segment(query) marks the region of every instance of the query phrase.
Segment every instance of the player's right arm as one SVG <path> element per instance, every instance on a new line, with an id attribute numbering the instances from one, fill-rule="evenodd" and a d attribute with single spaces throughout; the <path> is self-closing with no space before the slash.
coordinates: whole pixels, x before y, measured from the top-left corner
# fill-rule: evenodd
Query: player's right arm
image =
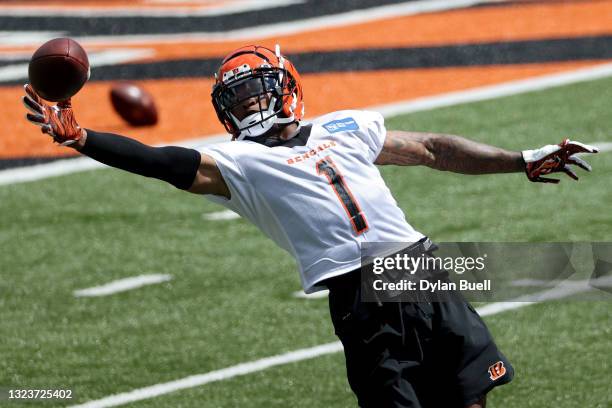
<path id="1" fill-rule="evenodd" d="M 384 165 L 389 164 L 409 166 L 414 165 L 424 165 L 438 170 L 449 171 L 466 174 L 479 174 L 523 171 L 525 164 L 520 152 L 515 152 L 476 142 L 457 136 L 430 133 L 397 131 L 388 131 L 381 151 L 375 163 Z"/>
<path id="2" fill-rule="evenodd" d="M 591 170 L 589 165 L 574 154 L 581 153 L 597 153 L 597 148 L 566 139 L 557 145 L 548 145 L 538 149 L 520 152 L 507 150 L 497 147 L 477 142 L 458 136 L 430 133 L 395 131 L 389 131 L 375 163 L 381 165 L 401 165 L 405 166 L 422 165 L 439 170 L 467 174 L 480 174 L 525 172 L 530 181 L 540 182 L 557 183 L 558 179 L 545 178 L 541 176 L 556 172 L 563 172 L 577 181 L 579 179 L 569 165 L 575 165 L 587 171 Z"/>
<path id="3" fill-rule="evenodd" d="M 24 104 L 30 112 L 26 116 L 29 121 L 41 128 L 42 132 L 50 135 L 57 143 L 74 148 L 84 154 L 102 163 L 137 174 L 165 181 L 180 189 L 199 194 L 212 194 L 230 197 L 229 191 L 213 158 L 196 150 L 177 146 L 157 147 L 148 146 L 128 137 L 106 133 L 97 132 L 80 128 L 74 117 L 70 101 L 59 102 L 57 106 L 48 106 L 28 84 L 25 88 L 27 94 L 23 99 Z"/>

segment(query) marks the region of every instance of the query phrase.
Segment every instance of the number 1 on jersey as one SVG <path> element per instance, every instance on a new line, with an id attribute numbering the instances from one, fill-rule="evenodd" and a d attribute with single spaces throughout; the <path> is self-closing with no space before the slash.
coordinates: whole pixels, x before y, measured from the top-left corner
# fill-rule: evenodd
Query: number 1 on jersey
<path id="1" fill-rule="evenodd" d="M 354 230 L 358 235 L 364 232 L 368 229 L 368 225 L 364 215 L 359 205 L 346 184 L 342 175 L 335 165 L 330 156 L 327 156 L 316 163 L 317 174 L 323 174 L 327 177 L 328 181 L 333 189 L 348 215 Z"/>

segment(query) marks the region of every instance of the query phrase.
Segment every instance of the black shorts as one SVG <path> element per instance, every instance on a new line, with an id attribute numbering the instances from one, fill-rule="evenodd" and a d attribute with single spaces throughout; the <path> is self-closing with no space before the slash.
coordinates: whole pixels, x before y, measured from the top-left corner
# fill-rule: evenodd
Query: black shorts
<path id="1" fill-rule="evenodd" d="M 510 382 L 513 376 L 513 368 L 507 359 L 497 348 L 486 326 L 473 307 L 458 293 L 453 301 L 437 302 L 383 303 L 361 302 L 360 274 L 359 270 L 334 278 L 326 282 L 330 290 L 329 299 L 330 312 L 336 334 L 344 345 L 348 381 L 361 407 L 377 407 L 462 408 L 476 402 L 494 387 Z"/>

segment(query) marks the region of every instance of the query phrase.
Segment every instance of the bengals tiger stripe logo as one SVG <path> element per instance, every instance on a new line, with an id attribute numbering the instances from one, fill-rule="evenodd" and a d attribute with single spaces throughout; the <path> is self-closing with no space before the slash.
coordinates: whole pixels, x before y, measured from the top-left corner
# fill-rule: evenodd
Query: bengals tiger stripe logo
<path id="1" fill-rule="evenodd" d="M 488 369 L 489 375 L 492 381 L 495 381 L 502 377 L 506 374 L 506 369 L 503 362 L 499 361 L 489 367 Z"/>

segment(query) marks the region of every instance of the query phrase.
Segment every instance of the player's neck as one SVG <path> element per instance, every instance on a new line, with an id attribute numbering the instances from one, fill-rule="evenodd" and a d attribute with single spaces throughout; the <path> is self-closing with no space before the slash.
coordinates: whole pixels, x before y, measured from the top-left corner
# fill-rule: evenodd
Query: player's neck
<path id="1" fill-rule="evenodd" d="M 281 140 L 289 140 L 296 136 L 299 132 L 299 124 L 298 122 L 294 122 L 282 128 L 279 135 Z"/>
<path id="2" fill-rule="evenodd" d="M 246 138 L 244 139 L 265 145 L 269 147 L 281 146 L 297 136 L 300 132 L 301 127 L 298 121 L 287 125 L 280 125 L 276 124 L 264 134 L 256 137 Z"/>
<path id="3" fill-rule="evenodd" d="M 274 125 L 269 134 L 263 135 L 258 142 L 263 144 L 269 147 L 281 146 L 289 141 L 299 134 L 300 128 L 299 123 L 295 122 L 287 125 Z"/>

